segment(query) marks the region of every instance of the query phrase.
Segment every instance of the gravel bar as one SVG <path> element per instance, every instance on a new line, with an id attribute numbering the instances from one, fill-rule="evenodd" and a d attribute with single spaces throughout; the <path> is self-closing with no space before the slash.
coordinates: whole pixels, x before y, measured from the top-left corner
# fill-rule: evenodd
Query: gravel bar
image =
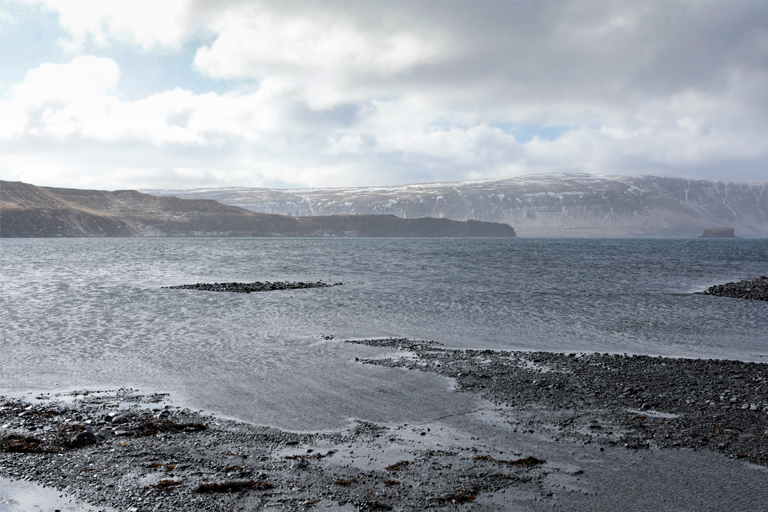
<path id="1" fill-rule="evenodd" d="M 768 301 L 768 276 L 761 276 L 758 278 L 748 279 L 737 282 L 732 282 L 720 285 L 713 286 L 701 292 L 696 292 L 699 294 L 735 298 Z"/>
<path id="2" fill-rule="evenodd" d="M 481 350 L 447 349 L 434 342 L 416 342 L 403 338 L 349 341 L 410 352 L 411 357 L 364 359 L 363 363 L 432 372 L 456 379 L 458 391 L 472 393 L 492 402 L 510 407 L 518 413 L 520 428 L 584 442 L 638 449 L 654 447 L 706 449 L 768 467 L 768 364 L 727 360 L 682 359 L 620 354 L 565 354 L 542 352 L 516 352 Z M 580 412 L 600 410 L 601 421 L 587 420 L 595 415 Z M 559 412 L 561 419 L 553 423 L 551 414 L 539 414 L 540 411 Z"/>
<path id="3" fill-rule="evenodd" d="M 326 283 L 321 280 L 316 282 L 264 282 L 242 283 L 233 282 L 227 283 L 204 283 L 190 284 L 162 287 L 165 289 L 178 289 L 241 293 L 262 292 L 285 290 L 317 288 L 324 288 L 336 286 L 340 286 L 344 283 L 339 282 L 335 283 Z"/>

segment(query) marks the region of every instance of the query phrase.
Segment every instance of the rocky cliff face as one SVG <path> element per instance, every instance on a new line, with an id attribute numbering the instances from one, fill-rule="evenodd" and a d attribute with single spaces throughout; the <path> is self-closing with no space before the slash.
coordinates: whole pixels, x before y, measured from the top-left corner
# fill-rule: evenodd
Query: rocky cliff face
<path id="1" fill-rule="evenodd" d="M 180 199 L 173 197 L 157 197 L 133 191 L 117 191 L 113 192 L 39 187 L 23 183 L 0 181 L 0 237 L 183 236 L 307 236 L 432 237 L 515 237 L 515 231 L 507 224 L 469 221 L 463 222 L 428 218 L 402 219 L 393 215 L 327 216 L 294 218 L 285 216 L 252 212 L 238 207 L 225 205 L 209 199 Z"/>
<path id="2" fill-rule="evenodd" d="M 553 174 L 473 181 L 385 187 L 279 190 L 258 188 L 238 188 L 183 190 L 153 190 L 148 193 L 189 198 L 207 198 L 259 212 L 301 216 L 348 214 L 391 214 L 405 218 L 431 217 L 464 220 L 470 219 L 506 223 L 514 226 L 519 235 L 528 236 L 699 236 L 704 228 L 715 225 L 733 226 L 743 236 L 768 237 L 768 183 L 735 183 L 648 176 L 606 176 L 583 174 Z"/>

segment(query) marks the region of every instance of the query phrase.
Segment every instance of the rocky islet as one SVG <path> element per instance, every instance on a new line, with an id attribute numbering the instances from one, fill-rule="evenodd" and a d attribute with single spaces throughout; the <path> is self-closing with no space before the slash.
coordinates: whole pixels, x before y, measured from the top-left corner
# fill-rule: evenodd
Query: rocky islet
<path id="1" fill-rule="evenodd" d="M 701 292 L 697 292 L 698 294 L 734 298 L 768 301 L 768 276 L 761 276 L 757 278 L 746 279 L 736 282 L 730 282 L 725 284 L 712 286 Z"/>
<path id="2" fill-rule="evenodd" d="M 342 286 L 342 282 L 330 283 L 326 283 L 322 281 L 312 282 L 267 282 L 240 283 L 236 282 L 214 283 L 202 283 L 179 285 L 164 287 L 166 289 L 174 289 L 195 290 L 219 292 L 247 293 L 302 289 L 319 288 L 326 288 L 336 286 Z"/>

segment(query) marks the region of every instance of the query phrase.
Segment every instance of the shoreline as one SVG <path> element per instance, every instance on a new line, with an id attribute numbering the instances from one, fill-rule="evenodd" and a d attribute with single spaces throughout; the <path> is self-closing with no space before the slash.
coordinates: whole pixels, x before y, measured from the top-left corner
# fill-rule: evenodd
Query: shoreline
<path id="1" fill-rule="evenodd" d="M 165 394 L 144 395 L 133 389 L 42 395 L 43 400 L 0 397 L 0 477 L 29 480 L 66 493 L 101 510 L 272 510 L 420 510 L 433 507 L 449 510 L 573 510 L 624 506 L 629 509 L 641 498 L 657 510 L 674 510 L 674 497 L 703 501 L 703 510 L 722 508 L 738 509 L 718 487 L 744 493 L 744 511 L 768 500 L 768 364 L 723 360 L 677 359 L 661 357 L 449 349 L 433 342 L 391 338 L 347 341 L 392 350 L 392 354 L 358 361 L 402 371 L 429 371 L 454 380 L 456 391 L 478 397 L 478 410 L 421 424 L 382 425 L 359 420 L 351 428 L 332 432 L 293 432 L 226 419 L 172 406 Z M 633 497 L 638 480 L 617 480 L 612 464 L 650 486 L 659 478 L 657 491 Z M 670 482 L 685 477 L 678 489 Z"/>

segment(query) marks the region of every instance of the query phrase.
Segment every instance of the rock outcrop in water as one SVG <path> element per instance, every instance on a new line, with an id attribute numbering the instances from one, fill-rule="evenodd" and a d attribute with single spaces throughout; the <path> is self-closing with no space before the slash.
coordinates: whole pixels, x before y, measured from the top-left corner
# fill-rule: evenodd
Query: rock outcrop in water
<path id="1" fill-rule="evenodd" d="M 342 286 L 341 282 L 331 284 L 320 281 L 316 282 L 264 282 L 242 283 L 233 282 L 229 283 L 202 283 L 162 287 L 168 289 L 180 289 L 223 292 L 245 293 L 314 288 L 323 288 L 335 286 Z"/>
<path id="2" fill-rule="evenodd" d="M 735 232 L 734 228 L 724 227 L 712 227 L 704 229 L 704 230 L 700 238 L 735 238 Z"/>
<path id="3" fill-rule="evenodd" d="M 709 288 L 702 292 L 697 292 L 700 294 L 734 298 L 738 298 L 768 301 L 768 276 L 762 276 L 758 278 L 744 280 L 737 282 L 732 282 L 721 285 L 716 285 Z"/>
<path id="4" fill-rule="evenodd" d="M 522 236 L 608 237 L 623 236 L 696 237 L 709 226 L 732 226 L 744 237 L 768 237 L 768 183 L 741 183 L 648 176 L 614 176 L 583 174 L 547 174 L 458 182 L 419 184 L 385 187 L 336 188 L 280 190 L 261 188 L 236 188 L 181 190 L 153 190 L 148 193 L 198 199 L 207 198 L 259 212 L 305 216 L 344 214 L 393 214 L 404 218 L 441 217 L 457 220 L 477 220 L 508 223 Z"/>
<path id="5" fill-rule="evenodd" d="M 16 182 L 0 181 L 0 237 L 131 237 L 135 236 L 298 237 L 352 236 L 369 237 L 515 237 L 515 230 L 507 224 L 472 221 L 461 222 L 434 218 L 402 219 L 392 215 L 338 215 L 311 217 L 296 217 L 259 213 L 205 199 L 186 200 L 173 197 L 157 197 L 129 190 L 113 192 L 42 187 Z"/>

